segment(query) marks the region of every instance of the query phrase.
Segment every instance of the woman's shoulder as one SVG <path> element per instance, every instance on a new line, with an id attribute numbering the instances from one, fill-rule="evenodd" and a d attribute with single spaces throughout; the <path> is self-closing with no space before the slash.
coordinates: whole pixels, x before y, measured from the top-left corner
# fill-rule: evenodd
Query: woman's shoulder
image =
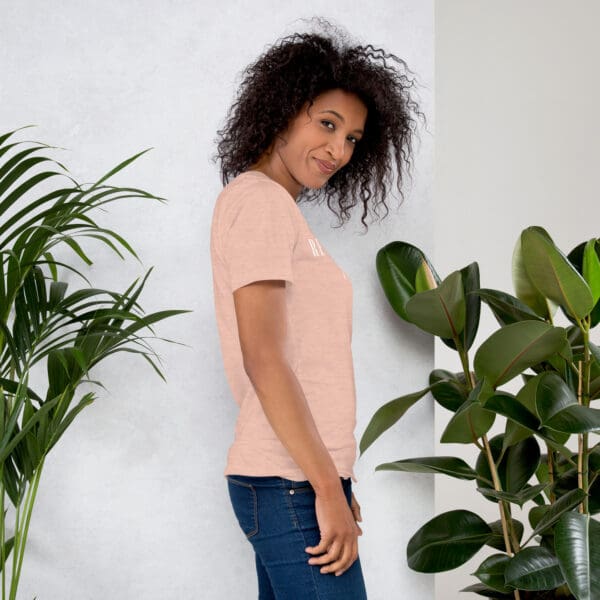
<path id="1" fill-rule="evenodd" d="M 218 202 L 230 206 L 249 201 L 255 203 L 267 205 L 274 203 L 285 205 L 294 213 L 297 208 L 295 201 L 286 189 L 280 184 L 261 171 L 255 170 L 249 170 L 239 174 L 234 178 L 224 187 L 219 196 Z"/>

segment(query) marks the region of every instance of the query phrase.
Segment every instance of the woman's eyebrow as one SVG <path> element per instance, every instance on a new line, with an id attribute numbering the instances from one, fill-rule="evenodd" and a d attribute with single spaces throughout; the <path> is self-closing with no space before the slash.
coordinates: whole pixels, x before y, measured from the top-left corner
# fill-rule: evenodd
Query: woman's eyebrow
<path id="1" fill-rule="evenodd" d="M 331 109 L 327 109 L 327 110 L 320 111 L 319 114 L 324 113 L 330 113 L 335 115 L 343 123 L 345 123 L 345 120 L 341 114 L 336 111 Z M 361 129 L 356 128 L 358 129 L 354 129 L 354 132 L 360 133 L 364 133 L 365 132 Z"/>

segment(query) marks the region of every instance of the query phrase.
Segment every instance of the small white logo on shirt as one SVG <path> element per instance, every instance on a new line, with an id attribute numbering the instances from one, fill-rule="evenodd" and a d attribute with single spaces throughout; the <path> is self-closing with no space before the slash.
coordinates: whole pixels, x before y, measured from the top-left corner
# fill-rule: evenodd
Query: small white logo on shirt
<path id="1" fill-rule="evenodd" d="M 307 238 L 307 241 L 311 249 L 313 256 L 324 256 L 325 254 L 317 239 L 315 238 Z"/>

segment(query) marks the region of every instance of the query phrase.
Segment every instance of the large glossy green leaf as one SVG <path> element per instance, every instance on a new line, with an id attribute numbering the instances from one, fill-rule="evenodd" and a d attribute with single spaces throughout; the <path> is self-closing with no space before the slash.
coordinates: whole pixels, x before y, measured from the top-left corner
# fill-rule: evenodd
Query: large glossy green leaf
<path id="1" fill-rule="evenodd" d="M 430 391 L 431 386 L 422 390 L 394 399 L 380 407 L 375 413 L 369 422 L 362 436 L 359 444 L 360 456 L 364 453 L 369 446 L 382 434 L 399 420 L 404 415 L 407 410 Z"/>
<path id="2" fill-rule="evenodd" d="M 498 290 L 483 288 L 477 291 L 482 300 L 488 304 L 498 322 L 501 326 L 525 320 L 544 320 L 526 304 L 514 296 Z"/>
<path id="3" fill-rule="evenodd" d="M 480 288 L 480 280 L 479 267 L 477 262 L 473 262 L 462 269 L 460 271 L 465 302 L 465 324 L 462 331 L 461 338 L 461 346 L 466 350 L 470 349 L 475 339 L 479 325 L 481 305 L 481 298 L 477 293 Z M 457 350 L 456 342 L 451 338 L 441 338 L 444 343 L 452 349 Z"/>
<path id="4" fill-rule="evenodd" d="M 503 452 L 505 452 L 507 448 L 531 436 L 532 431 L 520 425 L 511 419 L 507 419 L 504 433 Z"/>
<path id="5" fill-rule="evenodd" d="M 536 402 L 539 383 L 543 380 L 544 372 L 530 378 L 517 394 L 517 400 L 528 409 L 528 411 L 539 417 L 537 410 L 537 406 Z M 553 449 L 561 451 L 566 457 L 571 455 L 562 445 L 569 439 L 569 434 L 546 429 L 543 426 L 537 434 L 550 444 Z"/>
<path id="6" fill-rule="evenodd" d="M 432 456 L 399 460 L 394 462 L 377 465 L 376 470 L 391 470 L 420 473 L 438 473 L 448 475 L 455 478 L 461 479 L 472 480 L 476 478 L 476 473 L 465 461 L 459 458 L 447 456 Z"/>
<path id="7" fill-rule="evenodd" d="M 553 490 L 557 496 L 561 496 L 578 487 L 578 483 L 577 466 L 576 465 L 566 471 L 558 467 L 554 483 Z M 595 474 L 599 471 L 592 467 L 592 459 L 589 465 L 590 470 L 589 477 L 590 485 L 588 489 L 588 512 L 593 515 L 600 512 L 600 477 Z M 575 455 L 575 461 L 577 460 L 577 455 Z M 594 456 L 592 452 L 590 456 Z"/>
<path id="8" fill-rule="evenodd" d="M 541 517 L 534 519 L 537 523 L 534 529 L 523 545 L 525 545 L 535 536 L 545 532 L 557 522 L 563 514 L 570 511 L 582 501 L 586 494 L 581 489 L 576 488 L 561 497 L 554 503 L 544 510 Z M 531 510 L 540 513 L 541 507 L 535 507 Z"/>
<path id="9" fill-rule="evenodd" d="M 477 378 L 487 377 L 494 389 L 521 373 L 526 369 L 539 363 L 560 350 L 565 343 L 566 335 L 564 328 L 552 326 L 544 322 L 531 320 L 513 323 L 502 328 L 495 332 L 482 343 L 475 356 L 474 367 Z"/>
<path id="10" fill-rule="evenodd" d="M 495 418 L 495 414 L 491 411 L 484 408 L 482 404 L 492 392 L 485 379 L 481 379 L 470 393 L 467 399 L 456 412 L 448 422 L 440 439 L 441 443 L 472 443 L 478 438 L 485 434 L 493 425 Z"/>
<path id="11" fill-rule="evenodd" d="M 406 302 L 417 292 L 417 273 L 427 268 L 427 278 L 433 278 L 437 285 L 441 280 L 425 254 L 419 248 L 405 242 L 395 241 L 386 245 L 377 252 L 376 259 L 376 269 L 383 290 L 393 310 L 403 319 L 410 322 L 405 309 Z M 423 279 L 423 273 L 420 273 L 419 280 Z"/>
<path id="12" fill-rule="evenodd" d="M 447 277 L 434 289 L 415 294 L 406 302 L 405 307 L 408 320 L 423 330 L 443 338 L 458 337 L 462 332 L 465 325 L 466 307 L 460 271 L 455 271 Z"/>
<path id="13" fill-rule="evenodd" d="M 460 590 L 462 592 L 468 592 L 477 594 L 486 598 L 497 600 L 514 600 L 514 594 L 512 593 L 508 594 L 499 592 L 485 585 L 480 583 L 476 583 L 466 587 Z"/>
<path id="14" fill-rule="evenodd" d="M 544 296 L 536 287 L 529 276 L 525 267 L 523 258 L 522 241 L 522 235 L 520 235 L 515 245 L 512 260 L 512 278 L 516 296 L 525 304 L 530 307 L 533 311 L 543 319 L 550 319 L 556 311 L 556 304 Z"/>
<path id="15" fill-rule="evenodd" d="M 584 271 L 584 254 L 591 251 L 587 249 L 590 242 L 584 242 L 575 247 L 568 255 L 568 259 L 571 263 L 589 284 L 594 298 L 597 289 L 596 278 L 596 265 L 589 263 L 594 261 L 590 255 L 587 259 L 588 263 Z M 596 300 L 594 308 L 591 313 L 591 327 L 595 327 L 600 321 L 600 300 Z M 596 239 L 595 252 L 598 259 L 600 259 L 600 239 Z M 570 320 L 574 322 L 572 317 L 565 313 Z"/>
<path id="16" fill-rule="evenodd" d="M 530 437 L 508 448 L 502 456 L 503 440 L 503 433 L 489 440 L 490 449 L 496 465 L 502 491 L 517 496 L 524 488 L 537 469 L 540 459 L 540 453 L 539 446 L 534 438 Z M 476 462 L 475 469 L 478 475 L 477 482 L 479 487 L 491 489 L 488 483 L 492 478 L 487 455 L 485 451 L 481 451 Z M 494 493 L 484 495 L 489 499 L 495 501 Z"/>
<path id="17" fill-rule="evenodd" d="M 429 380 L 429 385 L 437 384 L 431 390 L 434 399 L 442 406 L 448 410 L 455 412 L 464 404 L 468 397 L 468 390 L 465 384 L 465 379 L 463 373 L 453 373 L 449 371 L 441 369 L 435 369 L 430 373 Z"/>
<path id="18" fill-rule="evenodd" d="M 432 268 L 426 260 L 422 260 L 415 275 L 415 292 L 420 292 L 433 289 L 437 286 L 438 282 L 434 276 Z"/>
<path id="19" fill-rule="evenodd" d="M 508 448 L 505 453 L 499 467 L 499 473 L 500 479 L 503 485 L 503 490 L 513 494 L 517 494 L 523 490 L 529 480 L 534 474 L 539 464 L 540 458 L 540 450 L 536 438 L 526 438 L 526 439 Z"/>
<path id="20" fill-rule="evenodd" d="M 505 570 L 505 580 L 507 584 L 523 590 L 551 590 L 561 585 L 565 580 L 560 568 L 558 560 L 550 551 L 542 547 L 530 547 L 523 549 L 511 558 Z"/>
<path id="21" fill-rule="evenodd" d="M 577 399 L 572 391 L 556 373 L 549 372 L 538 375 L 538 383 L 536 391 L 536 407 L 537 413 L 542 421 L 544 423 L 568 407 L 578 403 Z"/>
<path id="22" fill-rule="evenodd" d="M 595 361 L 595 365 L 599 367 L 600 367 L 600 347 L 593 343 L 594 342 L 589 342 L 589 348 L 591 355 L 593 361 Z"/>
<path id="23" fill-rule="evenodd" d="M 501 519 L 488 524 L 492 530 L 493 534 L 487 542 L 487 545 L 496 549 L 506 552 L 506 548 L 504 540 L 503 529 Z M 521 541 L 524 529 L 522 522 L 513 518 L 511 519 L 513 531 L 516 535 L 517 541 Z"/>
<path id="24" fill-rule="evenodd" d="M 565 433 L 583 433 L 593 431 L 600 431 L 600 410 L 579 405 L 576 397 L 572 391 L 556 373 L 548 372 L 540 375 L 540 381 L 537 388 L 536 401 L 537 411 L 545 427 Z"/>
<path id="25" fill-rule="evenodd" d="M 463 339 L 462 341 L 464 349 L 469 350 L 475 340 L 480 321 L 481 303 L 481 297 L 476 293 L 480 288 L 480 277 L 479 266 L 477 262 L 473 262 L 462 269 L 461 270 L 466 307 L 466 321 L 463 330 Z"/>
<path id="26" fill-rule="evenodd" d="M 486 542 L 492 534 L 490 527 L 475 513 L 465 510 L 454 510 L 436 516 L 419 529 L 410 539 L 407 546 L 407 558 L 409 567 L 415 571 L 431 573 L 451 570 L 463 564 L 473 556 Z"/>
<path id="27" fill-rule="evenodd" d="M 546 363 L 541 364 L 539 368 L 534 369 L 540 371 L 549 370 L 548 365 L 550 365 L 565 381 L 568 384 L 575 388 L 577 384 L 575 374 L 574 376 L 572 365 L 574 362 L 573 350 L 568 340 L 566 340 L 564 346 L 558 352 L 547 359 Z"/>
<path id="28" fill-rule="evenodd" d="M 583 259 L 583 277 L 588 284 L 592 293 L 594 307 L 600 299 L 600 240 L 594 238 L 587 242 L 584 250 Z"/>
<path id="29" fill-rule="evenodd" d="M 513 588 L 505 584 L 505 570 L 511 558 L 505 554 L 493 554 L 483 561 L 472 575 L 476 576 L 482 583 L 502 593 L 509 593 Z"/>
<path id="30" fill-rule="evenodd" d="M 588 285 L 584 279 L 566 257 L 556 246 L 546 233 L 542 234 L 539 227 L 529 227 L 522 232 L 521 239 L 524 266 L 530 279 L 538 290 L 546 297 L 560 305 L 567 313 L 575 318 L 581 319 L 590 313 L 594 306 L 592 294 Z"/>
<path id="31" fill-rule="evenodd" d="M 578 405 L 573 405 L 566 408 L 544 423 L 544 426 L 553 430 L 566 433 L 573 433 L 600 432 L 600 410 Z"/>
<path id="32" fill-rule="evenodd" d="M 492 410 L 512 420 L 528 430 L 529 432 L 533 432 L 538 429 L 540 422 L 536 415 L 532 414 L 516 397 L 510 394 L 502 392 L 503 393 L 497 393 L 492 396 L 485 402 L 485 406 L 488 410 Z"/>
<path id="33" fill-rule="evenodd" d="M 557 557 L 570 589 L 578 600 L 597 600 L 600 596 L 600 524 L 588 515 L 573 512 L 569 512 L 562 515 L 555 528 L 555 546 Z"/>
<path id="34" fill-rule="evenodd" d="M 478 487 L 477 490 L 485 496 L 497 500 L 503 500 L 515 504 L 521 507 L 527 502 L 535 498 L 548 487 L 549 484 L 537 484 L 539 485 L 531 486 L 527 485 L 517 493 L 497 491 L 488 487 L 482 488 Z"/>
<path id="35" fill-rule="evenodd" d="M 537 416 L 537 409 L 536 402 L 537 390 L 540 380 L 541 374 L 529 378 L 516 394 L 516 398 L 522 405 L 526 407 L 529 412 Z"/>

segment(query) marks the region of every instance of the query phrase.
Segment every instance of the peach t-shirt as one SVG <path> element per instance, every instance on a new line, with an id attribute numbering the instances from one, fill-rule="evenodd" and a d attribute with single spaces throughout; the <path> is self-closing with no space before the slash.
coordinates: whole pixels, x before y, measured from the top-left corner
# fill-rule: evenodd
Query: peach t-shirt
<path id="1" fill-rule="evenodd" d="M 270 426 L 253 386 L 244 370 L 233 300 L 233 291 L 256 280 L 286 280 L 287 336 L 285 351 L 290 365 L 299 380 L 319 432 L 341 477 L 355 477 L 353 467 L 356 457 L 355 424 L 355 385 L 351 347 L 352 331 L 352 285 L 348 277 L 330 256 L 310 229 L 295 201 L 285 188 L 260 171 L 245 171 L 229 182 L 218 196 L 213 214 L 210 243 L 213 277 L 214 303 L 225 373 L 234 398 L 239 407 L 234 439 L 228 453 L 225 475 L 279 476 L 298 481 L 307 479 Z"/>

